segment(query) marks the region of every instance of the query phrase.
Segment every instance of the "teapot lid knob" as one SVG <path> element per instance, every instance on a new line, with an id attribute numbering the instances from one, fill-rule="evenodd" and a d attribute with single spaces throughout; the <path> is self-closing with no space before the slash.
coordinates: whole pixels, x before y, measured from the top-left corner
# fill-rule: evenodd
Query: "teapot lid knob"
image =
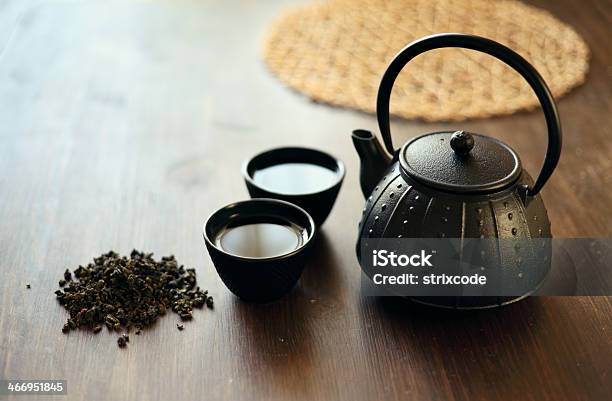
<path id="1" fill-rule="evenodd" d="M 460 156 L 467 156 L 474 146 L 474 137 L 469 133 L 461 130 L 453 133 L 450 140 L 450 145 L 456 154 Z"/>

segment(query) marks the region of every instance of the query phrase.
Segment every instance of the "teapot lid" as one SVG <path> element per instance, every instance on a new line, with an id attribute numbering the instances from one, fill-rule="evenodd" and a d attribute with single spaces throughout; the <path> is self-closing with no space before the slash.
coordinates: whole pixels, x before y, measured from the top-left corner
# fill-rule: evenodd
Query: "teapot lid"
<path id="1" fill-rule="evenodd" d="M 509 146 L 498 140 L 487 136 L 463 131 L 439 132 L 427 134 L 413 139 L 404 145 L 400 152 L 400 163 L 404 171 L 413 178 L 439 190 L 463 193 L 479 193 L 492 191 L 500 189 L 514 182 L 521 175 L 521 164 L 517 154 Z"/>

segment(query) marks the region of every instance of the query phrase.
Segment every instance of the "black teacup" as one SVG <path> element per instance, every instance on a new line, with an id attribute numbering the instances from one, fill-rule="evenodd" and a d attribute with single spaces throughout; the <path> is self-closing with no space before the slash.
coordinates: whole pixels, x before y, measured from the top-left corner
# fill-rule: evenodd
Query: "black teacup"
<path id="1" fill-rule="evenodd" d="M 314 149 L 295 147 L 284 147 L 266 151 L 257 155 L 246 161 L 243 165 L 242 171 L 249 194 L 253 198 L 271 198 L 283 200 L 300 206 L 310 214 L 319 228 L 328 216 L 335 202 L 345 174 L 344 164 L 339 160 L 324 152 Z"/>
<path id="2" fill-rule="evenodd" d="M 236 295 L 245 301 L 256 302 L 268 302 L 278 299 L 290 291 L 298 281 L 305 266 L 307 253 L 316 229 L 313 219 L 302 209 L 290 203 L 274 199 L 252 199 L 230 204 L 214 212 L 205 222 L 203 232 L 205 243 L 214 265 L 224 284 Z"/>

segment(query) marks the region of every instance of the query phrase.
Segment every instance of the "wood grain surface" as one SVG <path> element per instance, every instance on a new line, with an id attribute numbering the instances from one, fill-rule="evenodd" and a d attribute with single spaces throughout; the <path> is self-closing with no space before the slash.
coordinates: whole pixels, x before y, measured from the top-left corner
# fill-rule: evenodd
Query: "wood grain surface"
<path id="1" fill-rule="evenodd" d="M 354 244 L 362 200 L 358 184 L 358 160 L 351 147 L 350 130 L 357 128 L 377 130 L 373 116 L 318 105 L 283 87 L 267 71 L 260 58 L 261 38 L 269 21 L 290 3 L 279 1 L 56 1 L 0 0 L 0 379 L 67 379 L 69 400 L 339 400 L 605 400 L 612 394 L 612 305 L 608 297 L 535 298 L 498 310 L 474 313 L 447 313 L 417 308 L 401 302 L 361 297 Z M 285 299 L 270 305 L 248 305 L 233 297 L 221 283 L 204 248 L 200 230 L 205 217 L 224 204 L 248 197 L 239 172 L 242 160 L 263 149 L 287 144 L 317 147 L 341 158 L 348 167 L 344 186 L 298 287 Z M 612 237 L 612 100 L 611 3 L 604 1 L 539 0 L 534 2 L 576 28 L 593 51 L 588 82 L 558 102 L 565 132 L 563 157 L 543 194 L 556 237 Z M 110 249 L 126 254 L 133 248 L 153 251 L 159 256 L 174 253 L 180 262 L 197 268 L 199 283 L 215 296 L 215 311 L 198 311 L 182 332 L 175 330 L 176 316 L 168 315 L 121 350 L 117 348 L 115 333 L 60 332 L 67 315 L 52 295 L 65 267 L 73 268 Z M 537 112 L 450 125 L 395 121 L 392 126 L 397 144 L 421 133 L 447 128 L 467 129 L 499 137 L 517 149 L 527 170 L 535 174 L 541 164 L 546 142 L 543 116 Z"/>

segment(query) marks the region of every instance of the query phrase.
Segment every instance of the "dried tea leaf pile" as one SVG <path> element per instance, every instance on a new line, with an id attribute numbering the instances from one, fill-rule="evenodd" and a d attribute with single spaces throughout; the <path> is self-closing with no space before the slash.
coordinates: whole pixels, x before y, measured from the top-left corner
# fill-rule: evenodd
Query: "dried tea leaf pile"
<path id="1" fill-rule="evenodd" d="M 111 251 L 96 258 L 86 266 L 80 266 L 74 270 L 74 275 L 67 269 L 58 284 L 64 289 L 55 291 L 58 300 L 69 312 L 70 316 L 62 330 L 65 334 L 76 327 L 90 329 L 97 334 L 104 325 L 110 330 L 119 330 L 123 328 L 127 331 L 134 326 L 137 335 L 142 328 L 151 325 L 169 309 L 178 314 L 182 320 L 191 320 L 193 308 L 213 307 L 213 298 L 197 286 L 195 269 L 186 268 L 178 263 L 173 255 L 164 257 L 159 261 L 154 260 L 152 253 L 145 253 L 133 250 L 128 258 Z M 130 339 L 126 333 L 118 338 L 118 345 L 123 348 Z"/>

